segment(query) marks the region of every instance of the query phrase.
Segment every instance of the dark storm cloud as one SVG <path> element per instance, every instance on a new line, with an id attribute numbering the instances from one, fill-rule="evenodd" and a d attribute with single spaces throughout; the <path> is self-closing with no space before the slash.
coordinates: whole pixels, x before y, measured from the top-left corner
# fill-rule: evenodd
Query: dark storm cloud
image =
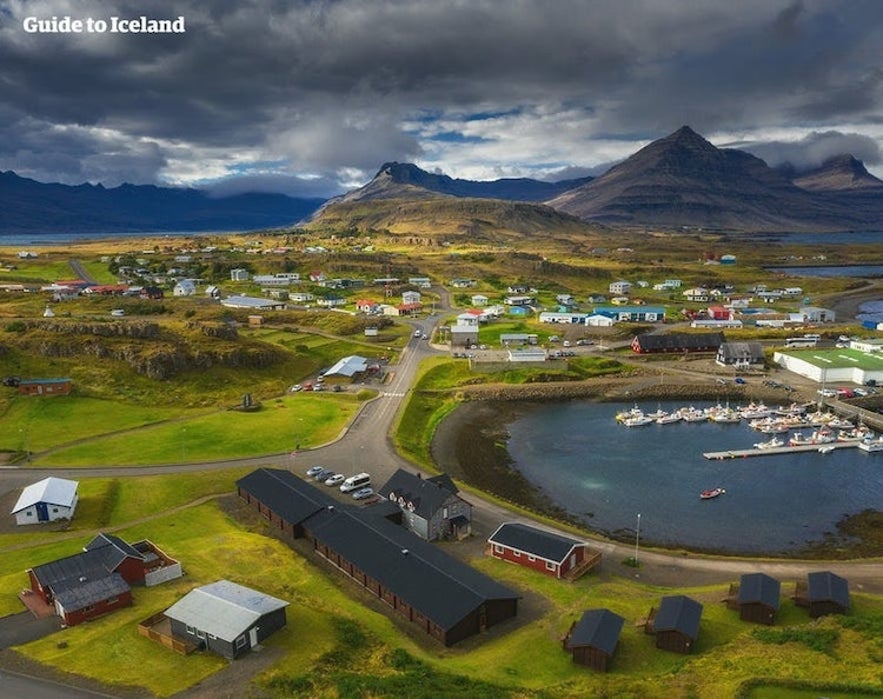
<path id="1" fill-rule="evenodd" d="M 792 142 L 770 141 L 762 143 L 742 142 L 728 145 L 747 151 L 763 159 L 771 166 L 790 164 L 798 170 L 805 170 L 818 166 L 831 157 L 846 153 L 851 154 L 868 165 L 876 165 L 883 162 L 883 154 L 879 143 L 870 137 L 853 133 L 843 133 L 836 131 L 812 132 L 801 139 Z"/>
<path id="2" fill-rule="evenodd" d="M 107 4 L 89 0 L 0 1 L 0 114 L 5 114 L 0 169 L 21 168 L 23 174 L 67 181 L 193 181 L 218 179 L 235 172 L 264 177 L 258 166 L 249 174 L 247 163 L 271 160 L 285 162 L 286 174 L 310 176 L 292 183 L 340 183 L 371 175 L 382 162 L 432 156 L 450 172 L 472 143 L 490 145 L 496 137 L 518 135 L 519 148 L 509 148 L 510 160 L 487 165 L 528 171 L 533 164 L 546 162 L 551 139 L 573 139 L 562 147 L 574 160 L 560 166 L 582 168 L 598 165 L 590 156 L 594 136 L 638 144 L 689 123 L 702 132 L 741 131 L 762 137 L 766 129 L 790 126 L 836 128 L 838 122 L 870 123 L 883 108 L 879 66 L 883 4 L 872 0 L 807 0 L 770 6 L 768 0 L 709 2 L 638 0 L 384 0 L 205 2 L 182 0 L 166 4 L 119 0 Z M 25 33 L 20 25 L 25 16 L 186 17 L 184 35 L 54 35 Z M 494 114 L 497 133 L 465 133 L 471 115 Z M 449 122 L 444 139 L 420 115 L 434 115 Z M 581 114 L 567 129 L 547 115 L 554 111 Z"/>

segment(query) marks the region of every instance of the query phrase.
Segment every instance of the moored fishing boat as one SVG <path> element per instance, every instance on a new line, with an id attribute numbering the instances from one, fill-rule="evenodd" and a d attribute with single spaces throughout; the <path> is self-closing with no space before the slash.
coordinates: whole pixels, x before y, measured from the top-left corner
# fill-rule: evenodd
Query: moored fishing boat
<path id="1" fill-rule="evenodd" d="M 712 499 L 718 497 L 726 492 L 724 488 L 719 487 L 715 487 L 715 488 L 704 490 L 700 492 L 700 499 Z"/>
<path id="2" fill-rule="evenodd" d="M 883 435 L 863 440 L 858 443 L 858 448 L 869 453 L 883 451 Z"/>
<path id="3" fill-rule="evenodd" d="M 773 449 L 785 446 L 785 442 L 782 440 L 774 436 L 769 440 L 756 443 L 754 445 L 755 448 L 763 450 L 769 449 Z"/>
<path id="4" fill-rule="evenodd" d="M 652 424 L 656 421 L 649 416 L 643 415 L 638 415 L 621 420 L 622 424 L 628 427 L 636 427 Z"/>

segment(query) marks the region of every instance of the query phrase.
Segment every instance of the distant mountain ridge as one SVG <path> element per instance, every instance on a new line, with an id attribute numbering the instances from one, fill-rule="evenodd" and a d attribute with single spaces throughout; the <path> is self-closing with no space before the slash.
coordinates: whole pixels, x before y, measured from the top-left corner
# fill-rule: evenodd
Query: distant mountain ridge
<path id="1" fill-rule="evenodd" d="M 501 199 L 509 201 L 538 202 L 553 198 L 557 195 L 591 181 L 591 177 L 552 182 L 548 182 L 527 178 L 506 178 L 489 181 L 478 181 L 453 178 L 428 172 L 411 163 L 388 162 L 383 165 L 369 183 L 344 195 L 330 199 L 327 204 L 378 199 L 407 198 L 431 198 L 442 196 L 469 198 Z"/>
<path id="2" fill-rule="evenodd" d="M 828 159 L 820 166 L 809 171 L 801 173 L 792 179 L 795 184 L 804 189 L 815 191 L 834 191 L 876 189 L 883 191 L 883 181 L 875 177 L 869 173 L 862 162 L 849 154 L 842 154 Z"/>
<path id="3" fill-rule="evenodd" d="M 8 171 L 0 173 L 0 232 L 10 234 L 90 233 L 188 231 L 212 231 L 252 230 L 292 225 L 312 214 L 322 203 L 323 199 L 297 199 L 280 194 L 248 193 L 216 198 L 201 190 L 125 184 L 112 188 L 89 184 L 73 186 L 55 183 L 42 183 Z"/>
<path id="4" fill-rule="evenodd" d="M 764 161 L 743 151 L 732 149 L 719 149 L 685 125 L 665 138 L 654 141 L 594 180 L 548 201 L 549 206 L 589 221 L 626 225 L 684 226 L 761 231 L 808 230 L 812 231 L 869 229 L 879 228 L 883 209 L 883 197 L 864 197 L 859 208 L 839 191 L 835 183 L 845 183 L 846 175 L 833 176 L 831 167 L 803 182 L 811 186 L 800 187 L 800 178 L 794 182 L 766 165 Z M 826 186 L 818 186 L 824 179 Z"/>

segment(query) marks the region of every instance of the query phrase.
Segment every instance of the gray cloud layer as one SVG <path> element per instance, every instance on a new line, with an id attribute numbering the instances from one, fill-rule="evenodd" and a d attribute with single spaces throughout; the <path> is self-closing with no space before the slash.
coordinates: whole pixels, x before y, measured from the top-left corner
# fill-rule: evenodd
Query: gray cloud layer
<path id="1" fill-rule="evenodd" d="M 812 132 L 854 133 L 876 143 L 883 135 L 879 119 L 883 102 L 883 4 L 874 0 L 807 0 L 771 6 L 767 0 L 705 2 L 640 0 L 342 0 L 325 2 L 261 0 L 232 4 L 180 0 L 165 5 L 122 0 L 102 4 L 93 0 L 0 0 L 0 167 L 45 180 L 105 182 L 206 181 L 239 174 L 251 174 L 253 183 L 315 193 L 318 186 L 332 191 L 367 177 L 385 160 L 415 160 L 458 176 L 547 173 L 615 160 L 686 123 L 716 140 L 795 143 Z M 24 17 L 137 17 L 143 14 L 156 18 L 185 16 L 188 31 L 184 35 L 28 34 L 21 28 Z"/>

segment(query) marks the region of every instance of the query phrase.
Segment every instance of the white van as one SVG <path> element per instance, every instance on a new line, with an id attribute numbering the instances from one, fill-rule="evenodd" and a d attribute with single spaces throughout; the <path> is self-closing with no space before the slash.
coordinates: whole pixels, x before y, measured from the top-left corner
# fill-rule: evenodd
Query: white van
<path id="1" fill-rule="evenodd" d="M 339 487 L 340 491 L 346 493 L 351 492 L 370 485 L 371 483 L 371 476 L 367 473 L 363 472 L 347 478 Z"/>

